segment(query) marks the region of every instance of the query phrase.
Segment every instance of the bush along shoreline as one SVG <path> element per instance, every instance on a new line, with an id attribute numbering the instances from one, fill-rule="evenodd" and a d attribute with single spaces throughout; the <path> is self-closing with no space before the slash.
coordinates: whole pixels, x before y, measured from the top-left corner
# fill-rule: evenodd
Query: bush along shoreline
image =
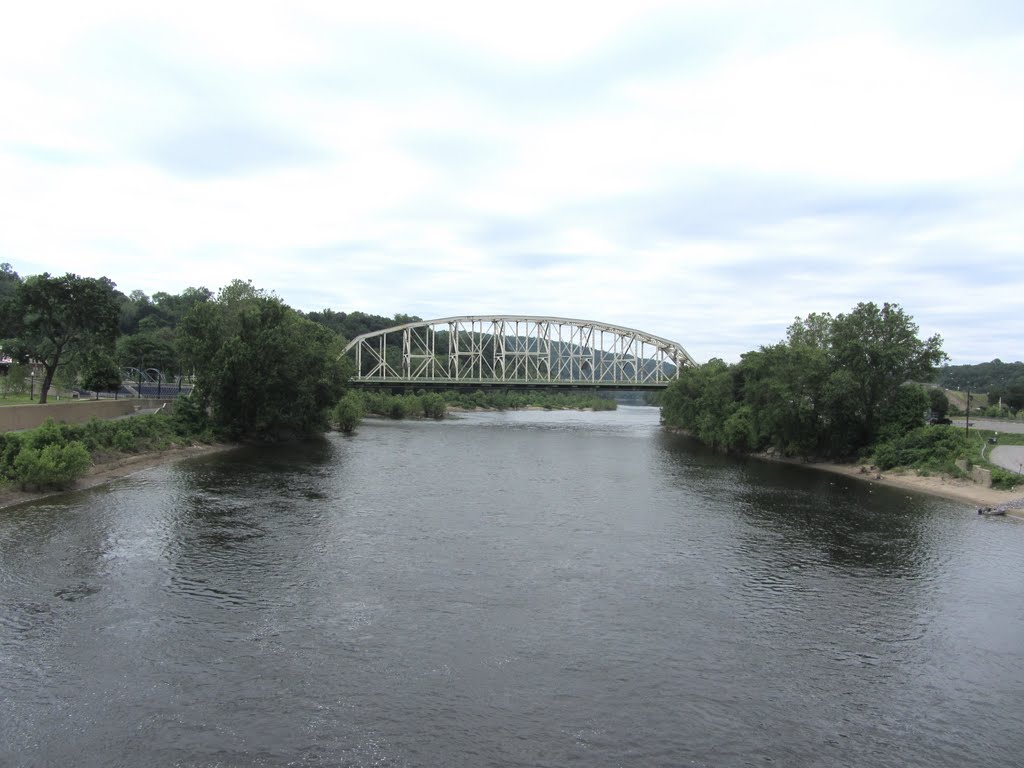
<path id="1" fill-rule="evenodd" d="M 393 419 L 443 419 L 453 409 L 502 411 L 528 408 L 542 408 L 547 410 L 588 409 L 597 411 L 614 410 L 618 407 L 614 399 L 588 394 L 530 392 L 488 392 L 484 391 L 431 393 L 421 390 L 415 393 L 397 394 L 375 391 L 349 391 L 333 409 L 332 420 L 341 431 L 348 433 L 353 431 L 363 417 L 369 415 Z"/>
<path id="2" fill-rule="evenodd" d="M 162 413 L 106 421 L 95 418 L 84 424 L 65 424 L 49 419 L 38 428 L 19 432 L 0 433 L 0 486 L 21 491 L 53 491 L 68 490 L 93 467 L 109 463 L 123 456 L 161 451 L 201 443 L 215 443 L 214 435 L 207 429 L 196 430 L 190 426 L 188 420 Z"/>
<path id="3" fill-rule="evenodd" d="M 37 429 L 0 433 L 0 488 L 27 492 L 69 490 L 94 467 L 106 465 L 128 456 L 165 451 L 175 448 L 223 442 L 225 435 L 212 428 L 200 402 L 187 399 L 178 402 L 173 412 L 141 415 L 112 420 L 93 419 L 83 424 L 65 424 L 49 419 Z M 334 427 L 344 433 L 352 433 L 366 415 L 400 419 L 444 419 L 451 408 L 506 410 L 516 408 L 579 409 L 609 410 L 617 407 L 614 400 L 586 395 L 561 394 L 449 393 L 425 393 L 397 395 L 349 390 L 329 412 Z"/>

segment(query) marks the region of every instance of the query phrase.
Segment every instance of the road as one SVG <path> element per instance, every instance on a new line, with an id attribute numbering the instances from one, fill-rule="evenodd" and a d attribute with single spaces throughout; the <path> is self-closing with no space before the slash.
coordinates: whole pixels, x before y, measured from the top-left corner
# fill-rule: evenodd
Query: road
<path id="1" fill-rule="evenodd" d="M 996 445 L 991 448 L 987 454 L 989 460 L 996 465 L 1012 471 L 1021 471 L 1024 466 L 1024 446 L 1004 446 Z M 1007 433 L 1024 433 L 1024 422 L 979 418 L 971 418 L 971 428 Z M 961 428 L 965 426 L 964 420 L 961 416 L 953 420 L 953 425 Z"/>
<path id="2" fill-rule="evenodd" d="M 1024 463 L 1024 446 L 996 446 L 991 449 L 988 455 L 989 460 L 995 464 L 1011 471 L 1020 472 Z"/>
<path id="3" fill-rule="evenodd" d="M 971 419 L 971 427 L 986 430 L 990 430 L 998 432 L 1017 433 L 1024 433 L 1024 422 L 1020 421 L 1008 421 L 975 417 Z M 953 419 L 953 426 L 965 427 L 965 425 L 963 417 L 958 417 Z"/>

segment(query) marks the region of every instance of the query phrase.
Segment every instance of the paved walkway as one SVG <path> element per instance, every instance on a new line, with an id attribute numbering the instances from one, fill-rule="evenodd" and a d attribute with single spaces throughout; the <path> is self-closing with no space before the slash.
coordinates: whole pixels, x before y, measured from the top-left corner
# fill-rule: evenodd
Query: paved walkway
<path id="1" fill-rule="evenodd" d="M 1024 462 L 1024 446 L 995 446 L 988 452 L 988 457 L 991 462 L 1010 471 L 1020 471 Z"/>

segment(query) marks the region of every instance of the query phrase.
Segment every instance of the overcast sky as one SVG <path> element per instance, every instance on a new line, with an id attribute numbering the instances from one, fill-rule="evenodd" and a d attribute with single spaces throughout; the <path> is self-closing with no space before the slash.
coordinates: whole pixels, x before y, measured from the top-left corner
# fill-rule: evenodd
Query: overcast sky
<path id="1" fill-rule="evenodd" d="M 221 287 L 234 278 L 250 279 L 298 309 L 406 313 L 428 318 L 493 312 L 567 316 L 626 325 L 680 342 L 696 359 L 725 358 L 780 340 L 796 315 L 848 312 L 858 301 L 899 302 L 927 335 L 940 332 L 953 363 L 1024 360 L 1024 2 L 991 0 L 750 2 L 375 2 L 187 3 L 6 3 L 0 14 L 0 254 L 23 276 L 45 272 L 110 277 L 124 293 Z"/>

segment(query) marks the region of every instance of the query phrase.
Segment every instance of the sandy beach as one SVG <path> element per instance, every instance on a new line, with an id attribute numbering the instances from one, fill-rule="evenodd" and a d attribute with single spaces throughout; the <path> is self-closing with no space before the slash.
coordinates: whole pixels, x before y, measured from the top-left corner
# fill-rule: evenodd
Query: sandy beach
<path id="1" fill-rule="evenodd" d="M 810 462 L 766 456 L 759 456 L 765 460 L 798 465 L 843 475 L 859 481 L 925 493 L 963 502 L 976 509 L 982 507 L 1006 507 L 1007 514 L 1024 519 L 1024 488 L 1019 487 L 1011 491 L 992 489 L 964 479 L 933 475 L 923 476 L 907 472 L 893 472 L 867 471 L 863 465 L 822 462 Z"/>

